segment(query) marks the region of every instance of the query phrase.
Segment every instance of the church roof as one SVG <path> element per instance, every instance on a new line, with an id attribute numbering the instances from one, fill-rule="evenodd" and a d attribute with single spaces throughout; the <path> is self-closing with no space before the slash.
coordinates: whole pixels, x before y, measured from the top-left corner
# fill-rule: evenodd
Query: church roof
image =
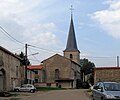
<path id="1" fill-rule="evenodd" d="M 65 57 L 59 54 L 56 54 L 46 59 L 41 62 L 42 63 L 49 60 L 54 57 L 57 56 L 63 58 L 61 59 L 66 59 L 72 62 L 73 63 L 74 63 L 79 66 L 81 66 L 79 64 L 73 61 L 72 60 Z"/>
<path id="2" fill-rule="evenodd" d="M 69 31 L 67 43 L 66 49 L 63 51 L 79 51 L 77 47 L 77 45 L 76 40 L 74 27 L 72 15 L 71 14 L 71 19 Z"/>

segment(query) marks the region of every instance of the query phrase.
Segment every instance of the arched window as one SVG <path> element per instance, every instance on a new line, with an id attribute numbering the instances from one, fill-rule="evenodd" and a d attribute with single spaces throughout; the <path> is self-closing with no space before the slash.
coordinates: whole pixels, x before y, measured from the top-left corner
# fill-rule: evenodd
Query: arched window
<path id="1" fill-rule="evenodd" d="M 59 69 L 55 69 L 55 80 L 58 79 L 59 79 Z"/>
<path id="2" fill-rule="evenodd" d="M 70 55 L 70 59 L 73 59 L 73 55 L 71 53 Z"/>

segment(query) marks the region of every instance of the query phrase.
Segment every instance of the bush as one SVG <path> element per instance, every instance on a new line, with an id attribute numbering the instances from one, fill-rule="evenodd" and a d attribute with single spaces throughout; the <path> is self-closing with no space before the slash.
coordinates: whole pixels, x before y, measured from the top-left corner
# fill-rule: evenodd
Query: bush
<path id="1" fill-rule="evenodd" d="M 89 83 L 87 82 L 83 82 L 83 88 L 85 89 L 89 89 L 90 87 Z"/>

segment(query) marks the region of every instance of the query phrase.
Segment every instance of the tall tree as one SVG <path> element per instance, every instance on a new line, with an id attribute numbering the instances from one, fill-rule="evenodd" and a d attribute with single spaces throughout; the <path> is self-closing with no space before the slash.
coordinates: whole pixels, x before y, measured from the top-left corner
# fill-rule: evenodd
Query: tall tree
<path id="1" fill-rule="evenodd" d="M 80 61 L 81 67 L 82 65 L 81 69 L 84 73 L 86 75 L 92 73 L 93 69 L 95 68 L 95 64 L 88 60 L 89 59 L 83 58 L 85 59 L 81 59 Z"/>
<path id="2" fill-rule="evenodd" d="M 94 82 L 94 77 L 93 73 L 95 66 L 96 65 L 87 59 L 85 58 L 80 60 L 81 68 L 81 78 L 83 81 L 84 83 L 86 80 L 85 79 L 85 75 L 91 74 L 88 80 L 87 81 L 89 81 L 90 84 L 93 84 Z"/>

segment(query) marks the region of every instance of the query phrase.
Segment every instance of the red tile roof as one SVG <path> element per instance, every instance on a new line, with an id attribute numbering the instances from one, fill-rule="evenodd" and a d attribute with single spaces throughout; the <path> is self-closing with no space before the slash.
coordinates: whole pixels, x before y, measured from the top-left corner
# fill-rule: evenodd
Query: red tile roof
<path id="1" fill-rule="evenodd" d="M 39 69 L 39 70 L 43 68 L 43 67 L 42 63 L 41 65 L 35 65 L 27 66 L 28 69 Z"/>
<path id="2" fill-rule="evenodd" d="M 95 68 L 95 70 L 106 70 L 104 69 L 108 70 L 115 69 L 120 69 L 120 67 L 97 67 L 99 68 Z"/>

